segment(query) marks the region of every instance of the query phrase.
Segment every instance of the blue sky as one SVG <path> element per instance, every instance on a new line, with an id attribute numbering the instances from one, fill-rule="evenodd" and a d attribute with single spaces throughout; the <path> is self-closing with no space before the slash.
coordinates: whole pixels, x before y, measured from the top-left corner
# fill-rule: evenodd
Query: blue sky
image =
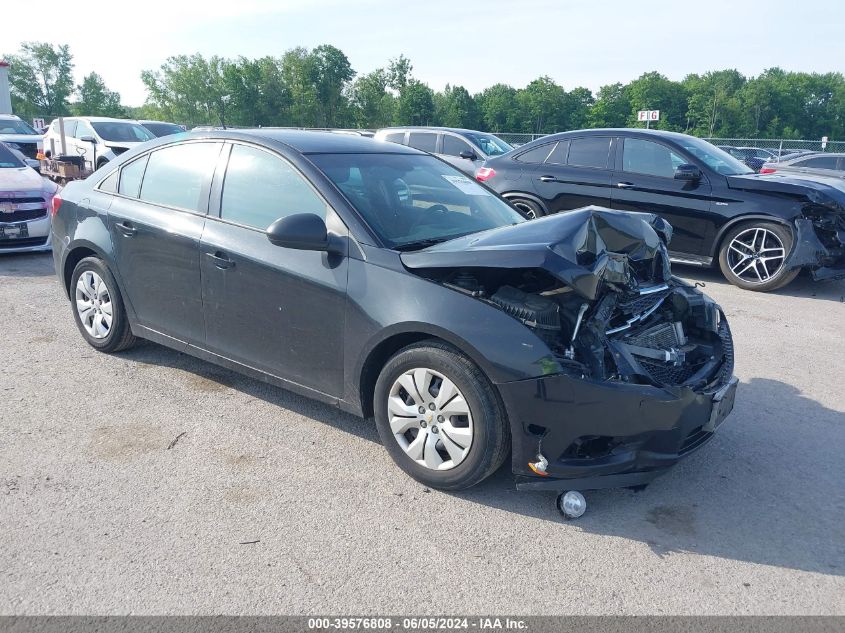
<path id="1" fill-rule="evenodd" d="M 37 13 L 46 18 L 34 20 L 31 7 L 23 2 L 6 3 L 0 53 L 15 52 L 22 41 L 35 40 L 69 44 L 75 57 L 77 79 L 95 69 L 129 106 L 143 104 L 145 93 L 139 77 L 142 69 L 155 69 L 170 55 L 197 52 L 225 57 L 279 55 L 291 47 L 331 43 L 344 51 L 358 73 L 366 73 L 402 53 L 412 60 L 415 76 L 438 90 L 449 82 L 475 92 L 500 81 L 520 88 L 537 76 L 548 75 L 568 89 L 583 85 L 595 91 L 603 84 L 629 80 L 654 69 L 677 81 L 689 73 L 732 67 L 752 76 L 771 66 L 810 72 L 845 71 L 845 2 L 839 0 L 638 1 L 444 0 L 413 1 L 365 0 L 237 0 L 226 2 L 148 0 L 130 11 L 121 9 L 122 1 L 91 0 L 74 6 L 52 1 L 39 4 Z"/>

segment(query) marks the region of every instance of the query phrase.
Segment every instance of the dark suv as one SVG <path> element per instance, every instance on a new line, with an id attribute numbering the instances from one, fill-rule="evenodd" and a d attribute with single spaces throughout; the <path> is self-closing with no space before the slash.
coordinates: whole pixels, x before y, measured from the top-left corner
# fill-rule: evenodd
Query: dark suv
<path id="1" fill-rule="evenodd" d="M 815 279 L 845 278 L 845 180 L 815 176 L 811 180 L 795 174 L 758 175 L 735 158 L 704 140 L 683 134 L 641 129 L 594 129 L 554 134 L 534 141 L 502 156 L 487 160 L 475 177 L 497 191 L 532 218 L 593 204 L 609 208 L 656 213 L 671 223 L 675 231 L 671 246 L 672 261 L 703 266 L 717 263 L 731 284 L 747 289 L 769 292 L 793 281 L 803 267 L 811 269 Z"/>

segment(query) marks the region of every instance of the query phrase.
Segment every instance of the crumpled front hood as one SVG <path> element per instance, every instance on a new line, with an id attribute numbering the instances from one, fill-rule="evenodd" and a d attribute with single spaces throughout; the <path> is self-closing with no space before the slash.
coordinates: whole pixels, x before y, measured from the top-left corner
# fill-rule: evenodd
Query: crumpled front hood
<path id="1" fill-rule="evenodd" d="M 804 196 L 811 202 L 831 207 L 837 207 L 841 210 L 845 210 L 845 179 L 836 177 L 811 174 L 789 173 L 775 173 L 773 174 L 754 174 L 727 176 L 728 186 L 733 189 L 768 192 L 797 196 Z"/>
<path id="2" fill-rule="evenodd" d="M 418 251 L 400 254 L 403 264 L 410 269 L 460 268 L 543 269 L 569 286 L 585 298 L 592 301 L 596 299 L 603 281 L 626 285 L 651 285 L 668 281 L 671 277 L 667 248 L 672 232 L 671 226 L 655 214 L 616 211 L 594 206 L 579 209 L 459 238 Z"/>
<path id="3" fill-rule="evenodd" d="M 23 168 L 0 168 L 0 195 L 5 192 L 14 191 L 37 191 L 40 193 L 44 187 L 44 180 L 36 171 L 29 167 Z"/>

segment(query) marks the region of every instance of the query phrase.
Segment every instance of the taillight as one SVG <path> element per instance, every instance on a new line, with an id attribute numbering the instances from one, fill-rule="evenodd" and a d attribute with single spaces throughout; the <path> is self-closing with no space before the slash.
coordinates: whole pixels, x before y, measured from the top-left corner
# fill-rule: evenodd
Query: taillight
<path id="1" fill-rule="evenodd" d="M 51 206 L 52 212 L 51 214 L 54 218 L 58 212 L 62 203 L 62 199 L 57 192 L 52 199 L 52 208 Z"/>
<path id="2" fill-rule="evenodd" d="M 769 167 L 762 167 L 759 173 L 762 174 L 766 174 L 775 173 L 777 170 L 775 168 Z"/>
<path id="3" fill-rule="evenodd" d="M 490 179 L 496 175 L 495 169 L 484 167 L 480 167 L 475 173 L 475 178 L 480 182 L 484 182 Z"/>

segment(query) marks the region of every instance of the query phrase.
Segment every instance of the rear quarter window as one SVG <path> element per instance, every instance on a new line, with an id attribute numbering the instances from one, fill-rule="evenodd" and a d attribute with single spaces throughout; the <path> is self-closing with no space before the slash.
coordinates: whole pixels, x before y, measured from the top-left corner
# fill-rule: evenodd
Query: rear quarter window
<path id="1" fill-rule="evenodd" d="M 540 164 L 544 162 L 554 147 L 556 143 L 547 143 L 524 152 L 516 156 L 515 159 L 520 162 L 534 164 Z"/>

